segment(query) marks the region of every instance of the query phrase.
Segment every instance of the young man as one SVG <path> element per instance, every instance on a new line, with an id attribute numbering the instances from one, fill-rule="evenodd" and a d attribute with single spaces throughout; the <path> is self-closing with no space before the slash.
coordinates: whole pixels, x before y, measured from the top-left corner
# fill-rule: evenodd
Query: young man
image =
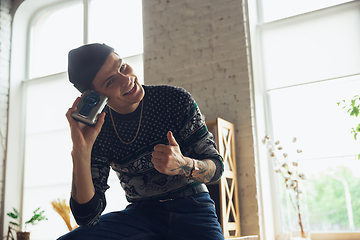
<path id="1" fill-rule="evenodd" d="M 86 126 L 74 120 L 70 115 L 76 108 L 79 97 L 66 114 L 70 126 L 73 145 L 72 155 L 73 163 L 73 179 L 70 204 L 73 215 L 80 227 L 58 239 L 145 239 L 166 239 L 173 240 L 210 239 L 217 240 L 224 239 L 215 211 L 214 202 L 210 199 L 205 183 L 218 181 L 223 171 L 222 159 L 202 118 L 200 111 L 191 95 L 183 89 L 170 86 L 141 86 L 130 65 L 126 64 L 112 48 L 104 44 L 89 44 L 69 51 L 68 71 L 69 79 L 80 92 L 90 89 L 109 97 L 108 105 L 104 112 L 100 114 L 95 127 Z M 105 192 L 108 188 L 107 181 L 110 167 L 116 172 L 127 198 L 130 203 L 125 210 L 101 215 L 106 205 Z"/>

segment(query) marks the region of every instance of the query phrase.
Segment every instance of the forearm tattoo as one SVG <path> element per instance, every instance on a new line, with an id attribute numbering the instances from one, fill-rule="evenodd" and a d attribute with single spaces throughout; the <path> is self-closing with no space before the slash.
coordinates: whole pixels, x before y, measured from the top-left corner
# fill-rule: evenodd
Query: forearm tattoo
<path id="1" fill-rule="evenodd" d="M 177 161 L 179 163 L 179 167 L 173 169 L 170 171 L 175 171 L 179 170 L 179 175 L 181 175 L 188 176 L 190 173 L 192 169 L 192 163 L 191 161 L 186 163 L 185 165 L 182 165 L 182 162 L 184 162 L 184 158 L 185 157 L 181 156 L 182 160 L 183 161 L 181 161 L 179 156 L 176 154 L 174 154 L 174 157 Z"/>
<path id="2" fill-rule="evenodd" d="M 73 172 L 72 184 L 72 188 L 71 193 L 72 197 L 76 202 L 77 200 L 77 188 L 75 182 L 75 175 Z"/>
<path id="3" fill-rule="evenodd" d="M 198 182 L 200 182 L 207 183 L 211 181 L 214 176 L 216 169 L 215 163 L 214 165 L 213 162 L 209 160 L 200 160 L 198 161 L 197 162 L 197 167 L 199 168 L 199 172 L 198 173 L 193 179 Z"/>
<path id="4" fill-rule="evenodd" d="M 72 185 L 71 194 L 71 195 L 74 200 L 78 202 L 78 196 L 77 187 L 75 183 L 75 175 L 73 171 Z M 95 194 L 95 186 L 93 189 L 93 193 Z"/>
<path id="5" fill-rule="evenodd" d="M 206 183 L 210 182 L 213 178 L 216 171 L 216 167 L 214 163 L 210 160 L 194 160 L 197 162 L 197 166 L 199 170 L 198 174 L 192 178 L 194 180 L 198 182 L 205 183 Z M 180 166 L 171 170 L 172 171 L 179 171 L 179 175 L 189 176 L 193 167 L 193 161 L 189 161 L 187 162 L 183 160 L 185 160 L 183 156 L 178 156 L 177 154 L 173 154 L 174 158 L 178 161 L 179 165 Z M 183 162 L 186 162 L 184 166 Z"/>

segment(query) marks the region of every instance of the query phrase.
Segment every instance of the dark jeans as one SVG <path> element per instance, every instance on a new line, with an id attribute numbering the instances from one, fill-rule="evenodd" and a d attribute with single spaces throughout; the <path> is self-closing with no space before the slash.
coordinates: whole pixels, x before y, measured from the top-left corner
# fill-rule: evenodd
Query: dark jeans
<path id="1" fill-rule="evenodd" d="M 121 211 L 104 214 L 96 225 L 88 227 L 80 227 L 59 238 L 58 240 L 84 240 L 113 240 L 117 239 L 128 240 L 133 240 L 137 239 L 146 240 L 198 240 L 202 239 L 211 240 L 224 240 L 223 234 L 215 212 L 215 206 L 208 193 L 200 193 L 195 195 L 184 198 L 163 202 L 155 201 L 142 201 L 128 205 L 125 210 Z"/>

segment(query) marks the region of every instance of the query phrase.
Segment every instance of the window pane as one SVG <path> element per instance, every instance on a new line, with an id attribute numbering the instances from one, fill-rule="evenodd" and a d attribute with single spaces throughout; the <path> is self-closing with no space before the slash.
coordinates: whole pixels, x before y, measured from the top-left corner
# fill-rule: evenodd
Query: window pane
<path id="1" fill-rule="evenodd" d="M 70 50 L 82 44 L 83 40 L 83 4 L 77 4 L 65 7 L 60 10 L 47 12 L 39 17 L 35 22 L 32 31 L 32 44 L 30 54 L 30 78 L 33 78 L 47 75 L 65 71 L 67 70 L 67 55 Z"/>
<path id="2" fill-rule="evenodd" d="M 104 43 L 115 48 L 115 50 L 122 58 L 143 53 L 142 14 L 142 5 L 141 0 L 133 0 L 129 1 L 123 0 L 92 0 L 90 7 L 90 17 L 89 42 L 95 42 Z"/>
<path id="3" fill-rule="evenodd" d="M 349 117 L 345 110 L 338 106 L 337 102 L 351 99 L 354 95 L 359 94 L 360 84 L 360 79 L 355 77 L 345 80 L 339 80 L 307 85 L 299 87 L 270 91 L 269 95 L 271 111 L 271 117 L 275 138 L 283 143 L 285 150 L 293 137 L 297 137 L 299 146 L 304 151 L 299 156 L 299 167 L 309 178 L 305 181 L 311 226 L 312 231 L 341 231 L 360 230 L 360 222 L 357 217 L 349 218 L 349 216 L 359 216 L 360 192 L 358 186 L 360 182 L 359 168 L 360 160 L 356 160 L 356 156 L 360 153 L 358 146 L 359 142 L 355 141 L 350 129 L 357 126 L 360 121 L 360 118 Z"/>
<path id="4" fill-rule="evenodd" d="M 360 181 L 360 176 L 359 172 L 360 166 L 360 160 L 357 160 L 353 157 L 333 157 L 335 158 L 316 159 L 304 161 L 301 164 L 304 171 L 308 178 L 304 183 L 307 190 L 307 195 L 308 213 L 312 231 L 360 231 L 360 192 L 359 187 Z"/>
<path id="5" fill-rule="evenodd" d="M 285 86 L 289 86 L 304 83 L 360 73 L 360 34 L 360 17 L 359 4 L 354 7 L 348 7 L 324 14 L 317 15 L 310 18 L 308 17 L 264 27 L 263 36 L 263 41 L 264 71 L 267 84 L 267 89 L 272 89 Z"/>
<path id="6" fill-rule="evenodd" d="M 56 213 L 52 207 L 51 202 L 57 199 L 65 199 L 67 204 L 70 196 L 71 180 L 72 176 L 71 143 L 69 129 L 65 114 L 75 98 L 80 93 L 67 81 L 67 74 L 55 75 L 43 80 L 33 80 L 26 83 L 27 89 L 26 100 L 26 118 L 25 151 L 24 200 L 24 214 L 30 214 L 36 209 L 41 206 L 42 210 L 45 210 L 45 215 L 49 220 L 42 223 L 38 226 L 30 226 L 26 229 L 31 232 L 32 238 L 37 239 L 55 239 L 68 231 L 66 226 L 60 215 Z"/>
<path id="7" fill-rule="evenodd" d="M 264 17 L 264 22 L 273 21 L 279 19 L 296 15 L 316 10 L 351 1 L 352 0 L 291 0 L 293 1 L 285 0 L 262 0 L 263 13 Z"/>
<path id="8" fill-rule="evenodd" d="M 26 105 L 26 134 L 38 134 L 43 132 L 56 131 L 66 129 L 68 129 L 68 124 L 64 114 L 72 104 L 76 97 L 80 95 L 79 91 L 72 86 L 67 77 L 67 73 L 53 76 L 44 80 L 34 80 L 27 84 Z"/>

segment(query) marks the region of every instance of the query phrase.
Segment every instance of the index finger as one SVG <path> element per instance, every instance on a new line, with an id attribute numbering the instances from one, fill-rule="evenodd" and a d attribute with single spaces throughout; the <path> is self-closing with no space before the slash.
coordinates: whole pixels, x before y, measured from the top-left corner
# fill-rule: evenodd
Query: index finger
<path id="1" fill-rule="evenodd" d="M 157 151 L 162 152 L 167 150 L 168 149 L 168 145 L 161 144 L 157 144 L 156 146 L 155 144 L 154 151 Z"/>
<path id="2" fill-rule="evenodd" d="M 80 100 L 81 98 L 82 97 L 77 97 L 75 101 L 73 103 L 72 108 L 76 107 L 76 106 Z"/>
<path id="3" fill-rule="evenodd" d="M 65 115 L 67 118 L 70 124 L 70 122 L 74 119 L 69 115 L 72 115 L 70 114 L 76 110 L 76 106 L 80 100 L 82 98 L 78 97 L 77 97 L 75 101 L 73 103 L 72 107 L 68 109 L 68 110 Z"/>

